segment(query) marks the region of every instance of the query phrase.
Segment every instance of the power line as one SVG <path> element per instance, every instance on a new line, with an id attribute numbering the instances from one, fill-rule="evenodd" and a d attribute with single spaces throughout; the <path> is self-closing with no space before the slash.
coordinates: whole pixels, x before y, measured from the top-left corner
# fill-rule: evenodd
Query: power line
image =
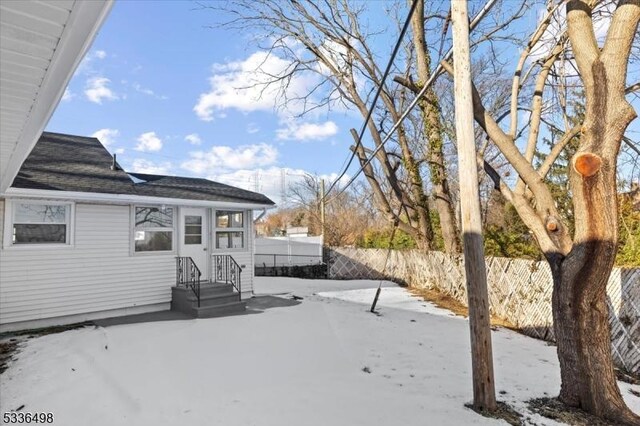
<path id="1" fill-rule="evenodd" d="M 355 148 L 352 152 L 346 165 L 341 173 L 332 183 L 326 192 L 324 198 L 328 195 L 340 180 L 346 173 L 354 159 L 357 149 L 362 143 L 362 138 L 369 122 L 375 106 L 383 88 L 385 81 L 389 74 L 397 53 L 401 47 L 402 41 L 410 24 L 411 18 L 415 10 L 419 0 L 413 0 L 411 7 L 404 24 L 382 77 L 371 105 L 367 113 L 365 120 L 359 133 Z"/>
<path id="2" fill-rule="evenodd" d="M 438 76 L 443 72 L 443 66 L 439 62 L 438 65 L 420 91 L 392 127 L 383 141 L 373 151 L 370 156 L 351 179 L 347 183 L 333 198 L 326 201 L 329 202 L 341 195 L 356 179 L 364 169 L 374 159 L 376 154 L 383 148 L 385 144 L 393 135 L 393 134 L 415 106 Z M 470 23 L 470 31 L 472 31 L 494 5 L 497 0 L 488 0 L 484 7 L 479 11 Z M 453 49 L 451 46 L 441 61 L 447 61 L 452 57 Z M 325 199 L 330 190 L 335 186 L 333 184 L 325 195 Z M 357 143 L 361 142 L 361 135 Z M 334 184 L 339 180 L 338 178 Z"/>

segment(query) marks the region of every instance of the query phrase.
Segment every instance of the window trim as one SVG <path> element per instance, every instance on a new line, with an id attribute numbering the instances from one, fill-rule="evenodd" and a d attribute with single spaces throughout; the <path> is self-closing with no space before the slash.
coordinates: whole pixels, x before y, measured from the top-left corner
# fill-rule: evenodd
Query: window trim
<path id="1" fill-rule="evenodd" d="M 148 256 L 171 255 L 175 255 L 177 251 L 176 237 L 177 233 L 176 226 L 176 218 L 179 212 L 177 206 L 173 205 L 165 205 L 164 207 L 173 209 L 172 220 L 172 227 L 144 228 L 148 231 L 168 231 L 172 232 L 172 236 L 171 240 L 172 246 L 171 250 L 155 251 L 135 251 L 135 235 L 136 231 L 135 220 L 136 208 L 143 208 L 147 207 L 158 208 L 162 208 L 163 205 L 155 204 L 130 204 L 130 256 Z"/>
<path id="2" fill-rule="evenodd" d="M 4 225 L 3 248 L 6 249 L 17 250 L 50 249 L 66 249 L 75 247 L 75 209 L 76 203 L 72 201 L 49 199 L 29 199 L 5 198 L 4 203 Z M 66 218 L 65 222 L 66 228 L 65 243 L 29 243 L 15 244 L 13 241 L 13 227 L 15 223 L 16 204 L 57 205 L 66 206 Z"/>
<path id="3" fill-rule="evenodd" d="M 229 252 L 233 253 L 246 252 L 249 250 L 248 231 L 248 217 L 247 210 L 241 209 L 228 208 L 216 208 L 212 209 L 212 251 L 219 253 L 225 253 Z M 243 248 L 217 248 L 217 232 L 243 232 Z M 243 227 L 235 227 L 219 228 L 217 225 L 217 211 L 225 211 L 238 212 L 242 213 L 243 221 Z"/>

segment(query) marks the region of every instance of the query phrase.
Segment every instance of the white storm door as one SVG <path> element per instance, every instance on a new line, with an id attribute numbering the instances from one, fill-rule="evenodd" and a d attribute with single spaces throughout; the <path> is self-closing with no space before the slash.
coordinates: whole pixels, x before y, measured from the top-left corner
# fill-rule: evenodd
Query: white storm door
<path id="1" fill-rule="evenodd" d="M 181 214 L 180 247 L 180 256 L 187 257 L 191 257 L 202 274 L 201 279 L 206 282 L 209 278 L 209 250 L 208 213 L 208 209 L 204 208 L 181 208 Z"/>

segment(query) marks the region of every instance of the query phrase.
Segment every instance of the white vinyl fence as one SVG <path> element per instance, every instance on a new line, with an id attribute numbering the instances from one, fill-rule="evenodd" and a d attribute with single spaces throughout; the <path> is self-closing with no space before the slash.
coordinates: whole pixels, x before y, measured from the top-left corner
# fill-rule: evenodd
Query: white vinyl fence
<path id="1" fill-rule="evenodd" d="M 256 267 L 302 266 L 309 265 L 313 265 L 322 263 L 322 249 L 323 241 L 321 236 L 316 237 L 261 237 L 255 239 L 255 245 L 254 262 Z"/>

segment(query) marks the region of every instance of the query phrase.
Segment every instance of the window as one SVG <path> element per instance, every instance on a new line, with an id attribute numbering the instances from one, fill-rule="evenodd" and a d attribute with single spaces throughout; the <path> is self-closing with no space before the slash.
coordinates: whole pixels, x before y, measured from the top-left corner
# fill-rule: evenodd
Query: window
<path id="1" fill-rule="evenodd" d="M 134 221 L 134 248 L 136 252 L 173 251 L 173 245 L 174 209 L 163 207 L 135 207 Z"/>
<path id="2" fill-rule="evenodd" d="M 202 216 L 194 216 L 186 215 L 185 218 L 184 241 L 184 245 L 197 244 L 202 244 Z"/>
<path id="3" fill-rule="evenodd" d="M 216 249 L 243 249 L 245 245 L 244 240 L 245 231 L 244 228 L 244 212 L 240 211 L 224 211 L 220 210 L 215 212 L 215 224 L 216 228 L 215 237 Z"/>
<path id="4" fill-rule="evenodd" d="M 31 202 L 21 201 L 13 203 L 12 231 L 11 244 L 16 245 L 39 244 L 70 244 L 71 203 Z"/>

